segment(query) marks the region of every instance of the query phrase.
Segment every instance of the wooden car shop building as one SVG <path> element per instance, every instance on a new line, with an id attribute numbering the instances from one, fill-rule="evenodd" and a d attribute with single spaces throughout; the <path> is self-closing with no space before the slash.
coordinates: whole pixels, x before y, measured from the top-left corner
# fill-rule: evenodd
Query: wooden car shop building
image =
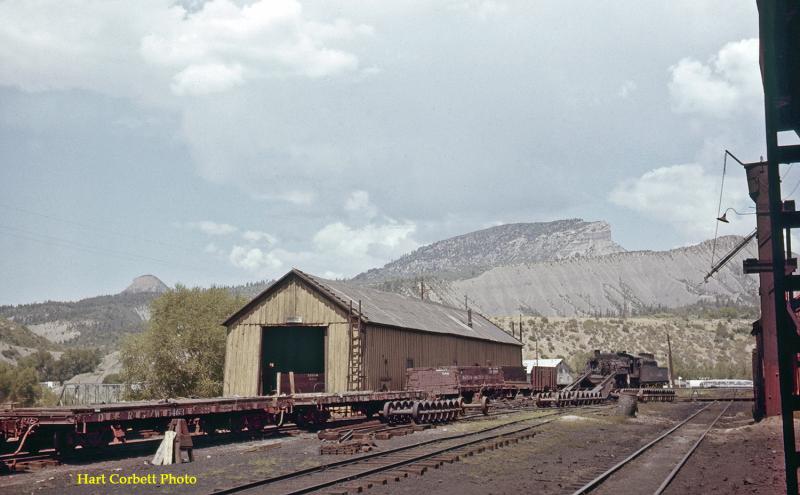
<path id="1" fill-rule="evenodd" d="M 403 390 L 406 367 L 457 365 L 522 365 L 521 343 L 488 320 L 475 312 L 313 276 L 293 269 L 223 322 L 227 330 L 223 394 L 227 396 L 267 395 L 276 390 L 276 373 L 314 376 L 320 381 L 313 391 L 340 392 L 351 390 Z"/>

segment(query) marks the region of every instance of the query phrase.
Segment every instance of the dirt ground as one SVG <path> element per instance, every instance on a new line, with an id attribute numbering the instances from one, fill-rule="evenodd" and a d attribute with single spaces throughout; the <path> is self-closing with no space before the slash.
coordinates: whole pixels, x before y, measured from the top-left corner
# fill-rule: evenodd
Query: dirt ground
<path id="1" fill-rule="evenodd" d="M 753 424 L 748 403 L 740 403 L 732 413 L 723 417 L 717 427 L 711 431 L 692 457 L 665 492 L 668 495 L 679 495 L 687 493 L 767 494 L 778 494 L 785 493 L 784 461 L 783 456 L 781 424 L 780 418 L 770 418 L 757 424 Z"/>
<path id="2" fill-rule="evenodd" d="M 534 493 L 539 494 L 569 494 L 619 461 L 700 406 L 689 403 L 641 405 L 637 419 L 625 420 L 615 416 L 584 417 L 578 413 L 564 418 L 545 428 L 532 440 L 465 459 L 461 462 L 430 471 L 423 476 L 370 490 L 371 495 L 432 493 L 457 495 Z M 751 403 L 741 402 L 733 405 L 721 430 L 712 432 L 666 492 L 672 494 L 748 493 L 769 494 L 783 493 L 782 452 L 780 445 L 780 423 L 772 420 L 753 425 L 749 414 Z M 634 486 L 617 493 L 622 495 L 639 493 Z"/>
<path id="3" fill-rule="evenodd" d="M 459 495 L 521 493 L 562 494 L 571 492 L 703 405 L 682 402 L 642 404 L 638 418 L 626 419 L 614 415 L 612 411 L 575 411 L 541 428 L 534 438 L 508 447 L 483 453 L 403 481 L 369 490 L 373 495 L 434 493 Z M 36 472 L 0 477 L 0 494 L 83 495 L 98 494 L 210 493 L 217 489 L 345 458 L 341 456 L 319 456 L 320 441 L 312 434 L 290 436 L 218 445 L 195 449 L 195 463 L 169 466 L 152 466 L 147 463 L 151 455 L 85 465 L 66 465 Z M 783 485 L 780 423 L 774 419 L 753 425 L 749 415 L 750 402 L 733 404 L 719 428 L 712 431 L 667 491 L 671 494 L 742 493 L 781 494 Z M 186 474 L 196 477 L 196 485 L 149 484 L 145 485 L 76 485 L 78 475 L 155 475 L 168 474 L 178 476 Z M 498 416 L 478 421 L 457 423 L 377 443 L 379 451 L 510 421 L 513 416 Z M 512 418 L 532 417 L 549 412 L 520 412 Z"/>

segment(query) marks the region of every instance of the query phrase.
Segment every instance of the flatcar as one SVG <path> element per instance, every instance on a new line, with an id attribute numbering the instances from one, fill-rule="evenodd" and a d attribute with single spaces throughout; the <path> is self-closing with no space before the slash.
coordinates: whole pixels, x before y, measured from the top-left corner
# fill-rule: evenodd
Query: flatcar
<path id="1" fill-rule="evenodd" d="M 513 398 L 519 395 L 527 396 L 531 394 L 532 387 L 528 381 L 525 368 L 521 366 L 443 366 L 437 367 L 406 368 L 406 390 L 420 390 L 433 397 L 446 398 L 463 398 L 466 403 L 470 403 L 477 398 L 486 397 L 490 399 Z"/>

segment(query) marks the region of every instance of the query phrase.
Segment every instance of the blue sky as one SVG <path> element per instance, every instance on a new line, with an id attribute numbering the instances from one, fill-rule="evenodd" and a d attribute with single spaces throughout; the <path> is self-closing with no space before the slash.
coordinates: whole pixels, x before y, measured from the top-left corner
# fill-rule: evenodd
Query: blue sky
<path id="1" fill-rule="evenodd" d="M 755 1 L 588 2 L 457 0 L 437 2 L 160 1 L 0 1 L 0 304 L 69 299 L 120 291 L 137 275 L 151 272 L 170 284 L 206 285 L 239 283 L 278 276 L 293 266 L 324 276 L 349 276 L 386 262 L 422 244 L 496 224 L 577 217 L 611 222 L 615 240 L 628 249 L 668 249 L 713 237 L 723 152 L 727 148 L 749 162 L 764 154 Z M 741 172 L 730 166 L 723 203 L 743 211 L 750 205 Z M 721 234 L 748 232 L 754 225 L 751 216 L 721 227 Z M 800 179 L 792 170 L 785 179 L 789 189 Z"/>

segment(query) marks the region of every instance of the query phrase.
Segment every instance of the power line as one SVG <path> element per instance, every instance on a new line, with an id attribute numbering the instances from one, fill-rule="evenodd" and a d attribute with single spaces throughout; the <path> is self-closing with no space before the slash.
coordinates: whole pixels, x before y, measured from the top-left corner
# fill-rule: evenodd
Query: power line
<path id="1" fill-rule="evenodd" d="M 800 180 L 798 180 L 798 181 L 793 188 L 792 191 L 787 194 L 784 198 L 784 200 L 787 199 L 797 190 L 798 186 L 800 186 Z"/>
<path id="2" fill-rule="evenodd" d="M 723 162 L 723 168 L 719 198 L 718 207 L 716 218 L 719 218 L 721 214 L 721 207 L 723 195 L 727 161 L 727 157 L 729 153 L 727 150 L 725 150 Z M 712 248 L 711 266 L 713 266 L 715 257 L 717 240 L 718 235 L 719 221 L 715 221 L 715 233 Z"/>
<path id="3" fill-rule="evenodd" d="M 201 271 L 201 268 L 181 263 L 176 263 L 163 259 L 122 251 L 112 250 L 89 245 L 58 237 L 34 232 L 16 227 L 4 225 L 0 225 L 0 229 L 5 230 L 4 235 L 15 237 L 51 246 L 54 244 L 81 251 L 126 259 L 130 261 L 148 261 L 172 267 L 181 267 Z"/>
<path id="4" fill-rule="evenodd" d="M 55 222 L 66 223 L 80 227 L 87 230 L 109 234 L 123 238 L 146 242 L 169 248 L 176 248 L 192 254 L 196 253 L 197 248 L 165 242 L 152 238 L 134 235 L 90 224 L 52 215 L 34 211 L 19 207 L 0 203 L 0 208 L 19 212 L 47 219 Z"/>

